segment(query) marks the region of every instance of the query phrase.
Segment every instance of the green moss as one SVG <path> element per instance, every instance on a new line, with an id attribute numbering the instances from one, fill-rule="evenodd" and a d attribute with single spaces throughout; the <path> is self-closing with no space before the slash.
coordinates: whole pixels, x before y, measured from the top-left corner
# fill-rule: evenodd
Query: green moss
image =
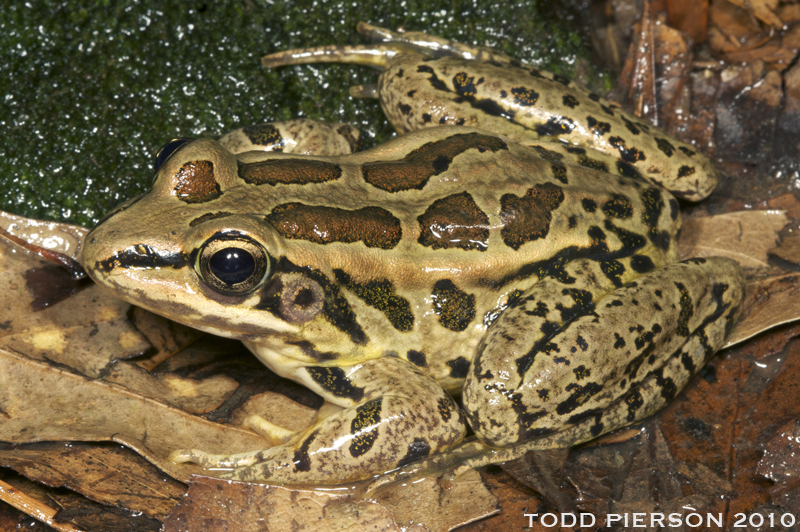
<path id="1" fill-rule="evenodd" d="M 324 44 L 365 42 L 354 33 L 357 21 L 365 20 L 378 25 L 424 31 L 465 42 L 493 45 L 522 60 L 569 76 L 577 58 L 590 56 L 573 14 L 557 2 L 522 1 L 509 8 L 486 2 L 405 1 L 403 7 L 369 3 L 310 1 L 280 2 L 224 0 L 204 3 L 144 0 L 130 5 L 104 0 L 78 2 L 42 1 L 6 5 L 0 20 L 0 83 L 2 98 L 0 121 L 7 136 L 0 146 L 0 174 L 5 193 L 1 209 L 28 216 L 90 225 L 118 203 L 147 189 L 151 181 L 151 156 L 164 143 L 175 136 L 217 136 L 237 127 L 300 116 L 353 123 L 378 142 L 392 135 L 376 101 L 349 98 L 348 86 L 375 81 L 374 70 L 330 65 L 263 70 L 259 61 L 261 55 L 290 48 Z"/>

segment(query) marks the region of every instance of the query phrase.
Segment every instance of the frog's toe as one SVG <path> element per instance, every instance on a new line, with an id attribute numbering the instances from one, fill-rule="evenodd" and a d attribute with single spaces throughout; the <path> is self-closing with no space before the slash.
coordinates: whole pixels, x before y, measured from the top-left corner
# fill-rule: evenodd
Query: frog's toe
<path id="1" fill-rule="evenodd" d="M 258 462 L 261 452 L 259 451 L 234 455 L 227 455 L 207 453 L 196 449 L 180 449 L 172 452 L 169 457 L 170 461 L 177 464 L 184 463 L 194 463 L 205 468 L 238 468 L 251 466 Z"/>

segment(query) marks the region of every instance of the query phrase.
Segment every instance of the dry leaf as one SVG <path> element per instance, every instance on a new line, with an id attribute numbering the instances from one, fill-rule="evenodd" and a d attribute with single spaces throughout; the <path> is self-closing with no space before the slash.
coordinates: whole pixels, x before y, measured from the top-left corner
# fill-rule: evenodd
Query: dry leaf
<path id="1" fill-rule="evenodd" d="M 782 427 L 764 446 L 764 453 L 755 471 L 760 475 L 771 480 L 776 484 L 769 489 L 772 502 L 786 511 L 796 514 L 800 511 L 800 420 L 794 419 Z"/>
<path id="2" fill-rule="evenodd" d="M 116 441 L 134 449 L 173 478 L 186 480 L 192 472 L 202 472 L 200 467 L 192 465 L 176 465 L 166 459 L 175 448 L 199 448 L 218 453 L 243 452 L 267 447 L 265 440 L 252 432 L 209 422 L 111 384 L 90 380 L 54 367 L 0 350 L 0 410 L 5 414 L 0 429 L 0 440 L 18 443 L 42 441 Z"/>
<path id="3" fill-rule="evenodd" d="M 117 445 L 97 445 L 81 443 L 58 443 L 49 442 L 16 446 L 4 444 L 0 447 L 0 464 L 9 467 L 31 479 L 53 487 L 66 487 L 97 502 L 124 508 L 133 508 L 152 518 L 163 519 L 180 501 L 186 489 L 185 485 L 172 479 L 157 471 L 144 459 L 130 451 Z"/>
<path id="4" fill-rule="evenodd" d="M 522 484 L 532 488 L 560 512 L 568 513 L 577 511 L 577 505 L 574 499 L 574 494 L 562 491 L 562 479 L 564 466 L 569 454 L 569 449 L 554 449 L 542 451 L 533 451 L 526 453 L 524 458 L 500 465 L 504 470 Z"/>
<path id="5" fill-rule="evenodd" d="M 83 239 L 88 232 L 88 229 L 78 226 L 68 224 L 44 221 L 27 218 L 2 211 L 0 211 L 0 226 L 10 233 L 38 246 L 65 254 L 76 259 L 79 255 Z"/>
<path id="6" fill-rule="evenodd" d="M 800 297 L 797 292 L 800 287 L 800 273 L 793 273 L 766 277 L 749 281 L 746 288 L 745 300 L 740 320 L 728 336 L 726 348 L 748 339 L 763 331 L 773 327 L 800 319 Z"/>
<path id="7" fill-rule="evenodd" d="M 371 497 L 382 506 L 390 510 L 401 530 L 414 530 L 414 525 L 425 526 L 419 531 L 445 532 L 498 513 L 497 500 L 487 489 L 478 472 L 471 470 L 457 477 L 446 487 L 441 486 L 437 478 L 432 476 L 422 479 L 417 479 L 401 485 L 390 485 L 381 489 Z"/>
<path id="8" fill-rule="evenodd" d="M 705 42 L 707 33 L 709 4 L 709 0 L 667 0 L 667 8 L 669 25 L 686 34 L 697 44 Z"/>
<path id="9" fill-rule="evenodd" d="M 718 145 L 716 152 L 717 156 L 732 161 L 751 163 L 758 163 L 770 156 L 775 123 L 781 110 L 782 92 L 780 75 L 775 72 L 765 73 L 764 63 L 759 61 L 742 68 L 727 67 L 721 74 L 721 82 L 716 105 L 717 124 L 715 130 L 715 140 Z"/>
<path id="10" fill-rule="evenodd" d="M 760 20 L 777 28 L 783 27 L 783 22 L 774 12 L 778 5 L 778 0 L 726 0 L 729 2 L 747 10 Z"/>
<path id="11" fill-rule="evenodd" d="M 445 532 L 496 512 L 496 501 L 483 484 L 478 473 L 472 471 L 455 479 L 451 488 L 444 491 L 433 479 L 425 479 L 386 491 L 382 490 L 369 500 L 363 499 L 346 489 L 329 491 L 293 489 L 275 486 L 222 481 L 206 477 L 193 477 L 186 497 L 164 523 L 164 532 L 201 532 L 209 529 L 265 532 L 269 531 L 302 530 L 394 531 Z"/>
<path id="12" fill-rule="evenodd" d="M 658 417 L 674 459 L 692 466 L 699 463 L 705 464 L 717 478 L 711 485 L 725 487 L 729 479 L 730 485 L 726 490 L 736 495 L 730 499 L 722 498 L 716 493 L 716 503 L 707 511 L 725 514 L 728 528 L 732 525 L 733 515 L 738 512 L 751 513 L 765 509 L 770 512 L 769 495 L 762 482 L 754 478 L 757 466 L 762 454 L 759 448 L 776 429 L 800 414 L 800 341 L 789 341 L 779 353 L 760 359 L 758 364 L 753 363 L 751 353 L 761 353 L 770 337 L 764 336 L 750 342 L 744 346 L 712 359 L 695 380 Z"/>
<path id="13" fill-rule="evenodd" d="M 766 211 L 740 211 L 707 217 L 691 218 L 684 220 L 679 241 L 680 258 L 722 256 L 737 260 L 746 269 L 769 268 L 767 252 L 775 246 L 778 240 L 778 233 L 787 223 L 786 214 L 782 211 L 764 210 Z"/>
<path id="14" fill-rule="evenodd" d="M 788 236 L 783 237 L 779 246 L 769 250 L 769 254 L 783 260 L 796 265 L 800 265 L 800 235 L 793 234 Z"/>
<path id="15" fill-rule="evenodd" d="M 658 121 L 658 107 L 656 99 L 655 46 L 655 22 L 650 18 L 649 9 L 649 2 L 645 2 L 641 22 L 636 26 L 636 30 L 628 51 L 626 59 L 615 90 L 615 98 L 624 104 L 638 116 L 649 120 L 657 125 Z"/>
<path id="16" fill-rule="evenodd" d="M 778 8 L 777 14 L 784 24 L 789 24 L 800 21 L 800 4 L 795 3 L 783 5 Z"/>

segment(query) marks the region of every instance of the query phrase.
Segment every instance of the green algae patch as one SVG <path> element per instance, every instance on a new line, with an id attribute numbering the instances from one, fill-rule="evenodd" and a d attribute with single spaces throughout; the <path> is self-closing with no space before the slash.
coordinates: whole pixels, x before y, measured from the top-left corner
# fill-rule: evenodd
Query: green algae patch
<path id="1" fill-rule="evenodd" d="M 90 226 L 120 202 L 146 190 L 152 179 L 152 159 L 159 147 L 174 137 L 216 137 L 238 127 L 302 116 L 320 120 L 349 122 L 364 132 L 371 146 L 393 135 L 376 101 L 348 97 L 349 86 L 375 82 L 376 74 L 370 68 L 332 65 L 263 70 L 259 58 L 271 52 L 304 46 L 366 42 L 354 32 L 359 19 L 387 27 L 423 31 L 464 42 L 489 45 L 539 67 L 570 76 L 576 63 L 591 64 L 589 49 L 578 24 L 579 16 L 557 2 L 526 1 L 504 7 L 486 2 L 404 2 L 404 6 L 313 1 L 283 2 L 224 1 L 203 3 L 140 1 L 127 4 L 105 1 L 83 3 L 40 1 L 9 4 L 0 20 L 0 121 L 6 134 L 0 146 L 0 177 L 5 194 L 0 209 L 27 216 Z M 602 76 L 595 71 L 590 79 L 602 84 Z"/>

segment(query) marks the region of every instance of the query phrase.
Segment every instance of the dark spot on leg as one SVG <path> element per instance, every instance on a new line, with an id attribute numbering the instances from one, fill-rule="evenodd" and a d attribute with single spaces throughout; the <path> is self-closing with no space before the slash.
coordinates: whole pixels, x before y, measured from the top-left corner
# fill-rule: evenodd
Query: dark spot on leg
<path id="1" fill-rule="evenodd" d="M 355 416 L 351 423 L 350 433 L 353 437 L 349 449 L 350 454 L 354 459 L 362 456 L 370 450 L 374 444 L 378 436 L 378 430 L 377 426 L 381 420 L 382 403 L 382 399 L 378 398 L 369 401 L 357 407 Z"/>
<path id="2" fill-rule="evenodd" d="M 447 366 L 451 369 L 450 373 L 450 377 L 458 379 L 462 379 L 466 377 L 469 373 L 470 361 L 463 357 L 459 357 L 453 360 L 447 361 Z"/>
<path id="3" fill-rule="evenodd" d="M 406 354 L 406 359 L 413 364 L 419 367 L 427 367 L 426 355 L 419 351 L 413 350 L 409 350 Z"/>
<path id="4" fill-rule="evenodd" d="M 659 137 L 655 137 L 656 143 L 659 149 L 669 157 L 673 155 L 675 148 L 670 142 L 665 139 Z"/>
<path id="5" fill-rule="evenodd" d="M 514 104 L 524 107 L 530 107 L 535 105 L 540 95 L 535 91 L 531 89 L 527 89 L 524 87 L 511 88 L 511 94 L 514 95 Z"/>
<path id="6" fill-rule="evenodd" d="M 338 367 L 316 366 L 309 366 L 304 369 L 314 381 L 325 391 L 337 397 L 345 398 L 358 403 L 363 397 L 364 393 L 364 389 L 353 385 L 347 377 L 343 369 Z"/>
<path id="7" fill-rule="evenodd" d="M 431 449 L 430 445 L 424 440 L 420 438 L 415 438 L 413 442 L 408 445 L 408 449 L 406 455 L 398 461 L 397 467 L 401 467 L 419 460 L 428 456 Z"/>
<path id="8" fill-rule="evenodd" d="M 564 95 L 562 98 L 562 103 L 566 106 L 572 109 L 573 109 L 579 105 L 580 105 L 580 103 L 574 96 L 570 95 Z"/>
<path id="9" fill-rule="evenodd" d="M 630 263 L 631 267 L 636 273 L 643 274 L 651 271 L 655 269 L 655 265 L 650 257 L 645 255 L 641 255 L 637 254 L 632 257 Z"/>

